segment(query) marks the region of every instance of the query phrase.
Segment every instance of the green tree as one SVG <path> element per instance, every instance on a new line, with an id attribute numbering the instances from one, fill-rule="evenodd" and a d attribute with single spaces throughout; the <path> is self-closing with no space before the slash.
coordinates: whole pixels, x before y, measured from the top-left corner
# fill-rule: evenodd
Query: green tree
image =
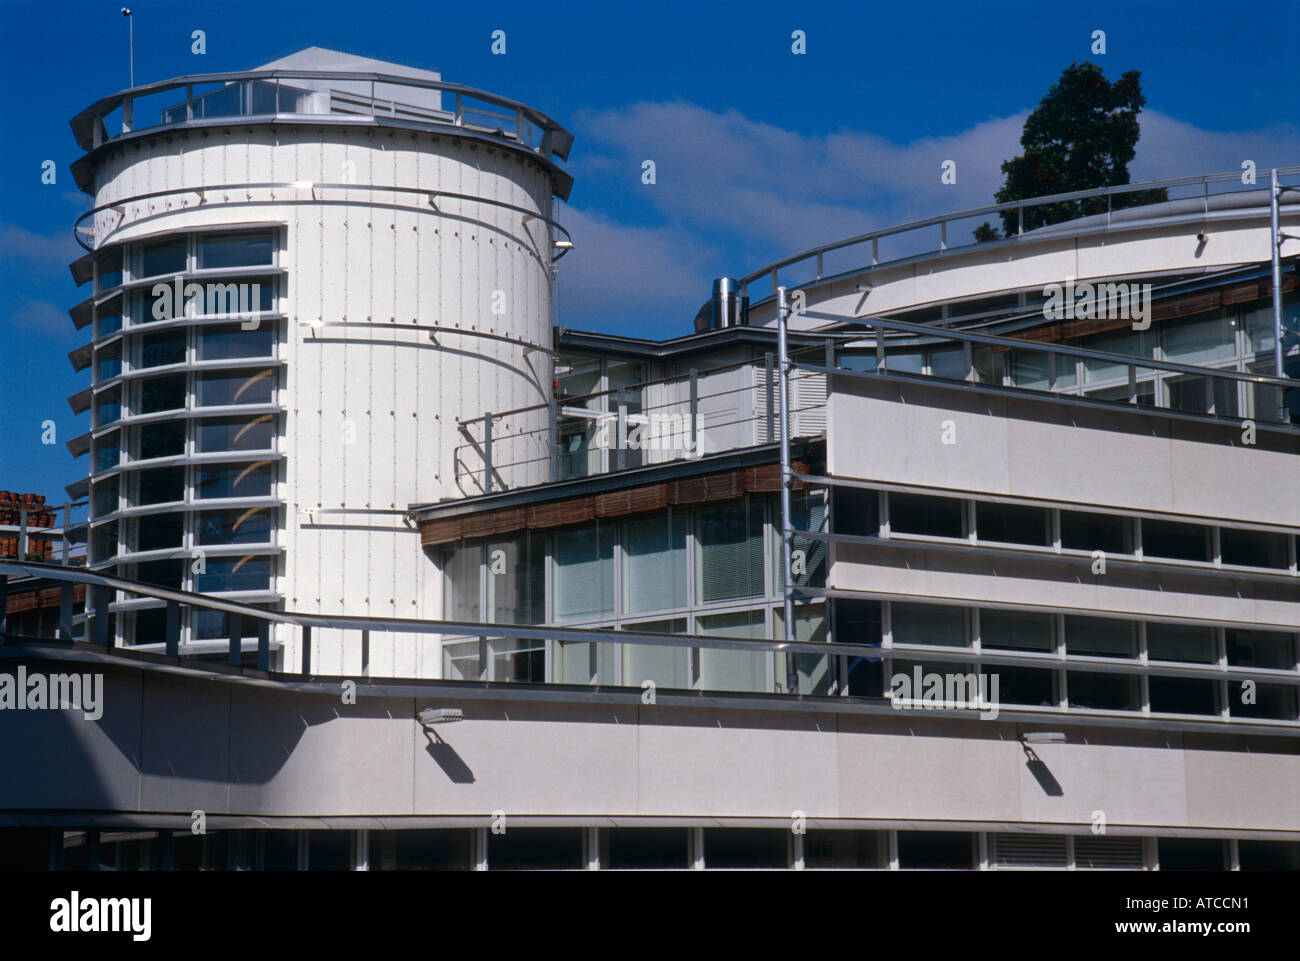
<path id="1" fill-rule="evenodd" d="M 1130 183 L 1128 165 L 1133 158 L 1140 133 L 1138 115 L 1146 101 L 1141 91 L 1139 70 L 1126 72 L 1113 84 L 1107 81 L 1099 65 L 1072 62 L 1027 119 L 1020 140 L 1024 153 L 1000 165 L 1006 180 L 995 196 L 996 202 L 1003 203 L 1055 194 Z M 1024 230 L 1107 211 L 1105 196 L 1024 209 Z M 1166 190 L 1156 189 L 1119 194 L 1111 197 L 1111 210 L 1168 200 Z M 1018 211 L 1000 212 L 1005 236 L 1015 236 L 1020 225 Z M 973 232 L 978 243 L 998 238 L 997 229 L 985 222 Z"/>

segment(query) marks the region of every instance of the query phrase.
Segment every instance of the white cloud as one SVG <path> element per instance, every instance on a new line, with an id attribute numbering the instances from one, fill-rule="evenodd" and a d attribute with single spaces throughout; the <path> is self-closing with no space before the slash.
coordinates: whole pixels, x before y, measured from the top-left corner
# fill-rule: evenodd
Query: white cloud
<path id="1" fill-rule="evenodd" d="M 73 238 L 70 229 L 57 231 L 54 235 L 40 234 L 12 224 L 0 224 L 0 257 L 10 261 L 20 261 L 27 267 L 42 274 L 68 276 L 68 265 L 84 253 Z"/>

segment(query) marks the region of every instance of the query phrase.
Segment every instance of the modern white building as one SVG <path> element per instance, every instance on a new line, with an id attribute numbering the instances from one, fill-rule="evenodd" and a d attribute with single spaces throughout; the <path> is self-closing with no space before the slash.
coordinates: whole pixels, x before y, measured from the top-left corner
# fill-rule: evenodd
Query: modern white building
<path id="1" fill-rule="evenodd" d="M 550 201 L 567 193 L 568 133 L 535 109 L 405 68 L 311 49 L 251 73 L 183 78 L 109 96 L 76 117 L 80 183 L 96 200 L 75 274 L 95 291 L 72 315 L 93 337 L 72 359 L 95 374 L 73 408 L 94 410 L 94 429 L 72 444 L 90 455 L 89 571 L 0 562 L 0 571 L 67 588 L 62 639 L 10 637 L 0 652 L 37 669 L 103 671 L 105 715 L 91 725 L 55 712 L 9 714 L 0 810 L 22 856 L 61 866 L 297 868 L 711 867 L 1218 870 L 1300 867 L 1300 294 L 1300 166 L 1245 184 L 1238 173 L 1162 182 L 1168 201 L 1128 208 L 1125 186 L 947 215 L 835 242 L 717 284 L 690 330 L 662 341 L 552 327 L 552 260 L 569 246 Z M 175 283 L 259 284 L 245 310 L 202 301 L 160 320 L 153 305 Z M 979 245 L 960 242 L 977 222 L 1001 210 L 1047 212 L 1050 225 Z M 789 444 L 792 638 L 785 631 L 782 443 Z M 788 427 L 783 431 L 778 318 L 789 304 Z M 85 619 L 71 616 L 73 583 L 91 595 Z M 12 776 L 55 757 L 48 779 Z M 192 811 L 206 811 L 209 834 L 189 833 Z"/>

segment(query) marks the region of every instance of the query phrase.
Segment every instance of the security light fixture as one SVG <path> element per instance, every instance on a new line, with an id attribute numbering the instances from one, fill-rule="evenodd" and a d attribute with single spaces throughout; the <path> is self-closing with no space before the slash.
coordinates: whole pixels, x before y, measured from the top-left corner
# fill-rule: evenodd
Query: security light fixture
<path id="1" fill-rule="evenodd" d="M 422 727 L 426 729 L 436 724 L 456 722 L 463 720 L 463 712 L 461 708 L 443 707 L 441 708 L 427 708 L 418 712 L 417 718 Z"/>

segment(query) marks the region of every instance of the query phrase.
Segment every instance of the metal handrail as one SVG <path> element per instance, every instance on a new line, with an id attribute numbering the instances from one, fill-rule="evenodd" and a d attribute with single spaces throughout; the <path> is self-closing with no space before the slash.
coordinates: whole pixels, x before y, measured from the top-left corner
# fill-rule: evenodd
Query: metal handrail
<path id="1" fill-rule="evenodd" d="M 937 226 L 941 227 L 943 239 L 939 251 L 955 249 L 946 245 L 946 227 L 951 223 L 1014 210 L 1022 212 L 1027 209 L 1084 199 L 1157 189 L 1199 185 L 1203 187 L 1203 194 L 1208 200 L 1210 184 L 1231 182 L 1263 191 L 1266 187 L 1242 182 L 1242 173 L 1237 171 L 1080 190 L 983 206 L 934 216 L 870 231 L 837 241 L 819 245 L 770 263 L 740 278 L 739 285 L 742 292 L 753 282 L 771 274 L 775 286 L 777 272 L 795 264 L 815 259 L 818 268 L 817 279 L 822 279 L 822 259 L 825 254 L 873 241 L 872 267 L 891 261 L 879 262 L 877 241 L 882 238 Z M 1300 176 L 1300 166 L 1277 168 L 1279 176 Z M 1007 240 L 1018 240 L 1028 237 L 1035 238 L 1036 230 L 1014 234 Z M 1235 192 L 1224 190 L 1212 195 L 1217 196 Z M 973 243 L 962 247 L 972 248 L 980 245 Z M 1268 171 L 1257 171 L 1257 177 Z"/>
<path id="2" fill-rule="evenodd" d="M 451 119 L 445 126 L 463 126 L 462 97 L 509 109 L 509 114 L 498 115 L 498 119 L 515 121 L 514 140 L 527 148 L 548 158 L 553 154 L 566 159 L 572 143 L 572 134 L 542 111 L 515 100 L 462 84 L 375 72 L 319 71 L 300 69 L 273 69 L 193 75 L 131 87 L 97 101 L 73 118 L 71 125 L 81 147 L 86 150 L 98 146 L 93 125 L 89 133 L 81 129 L 102 119 L 119 107 L 123 107 L 126 130 L 101 142 L 106 143 L 139 129 L 154 129 L 183 126 L 194 119 L 188 109 L 186 119 L 172 124 L 160 124 L 145 128 L 136 128 L 130 116 L 135 100 L 174 89 L 187 89 L 187 99 L 174 107 L 193 103 L 192 87 L 208 84 L 232 84 L 244 81 L 269 81 L 294 80 L 359 82 L 446 92 L 455 95 L 456 110 L 443 112 Z M 534 149 L 525 138 L 526 123 L 539 128 L 544 132 L 541 145 Z M 277 111 L 270 116 L 300 116 L 287 112 L 279 112 L 277 94 Z M 260 116 L 264 114 L 241 113 L 225 116 Z M 379 118 L 393 116 L 376 112 L 369 115 Z M 357 116 L 351 113 L 337 116 Z"/>

